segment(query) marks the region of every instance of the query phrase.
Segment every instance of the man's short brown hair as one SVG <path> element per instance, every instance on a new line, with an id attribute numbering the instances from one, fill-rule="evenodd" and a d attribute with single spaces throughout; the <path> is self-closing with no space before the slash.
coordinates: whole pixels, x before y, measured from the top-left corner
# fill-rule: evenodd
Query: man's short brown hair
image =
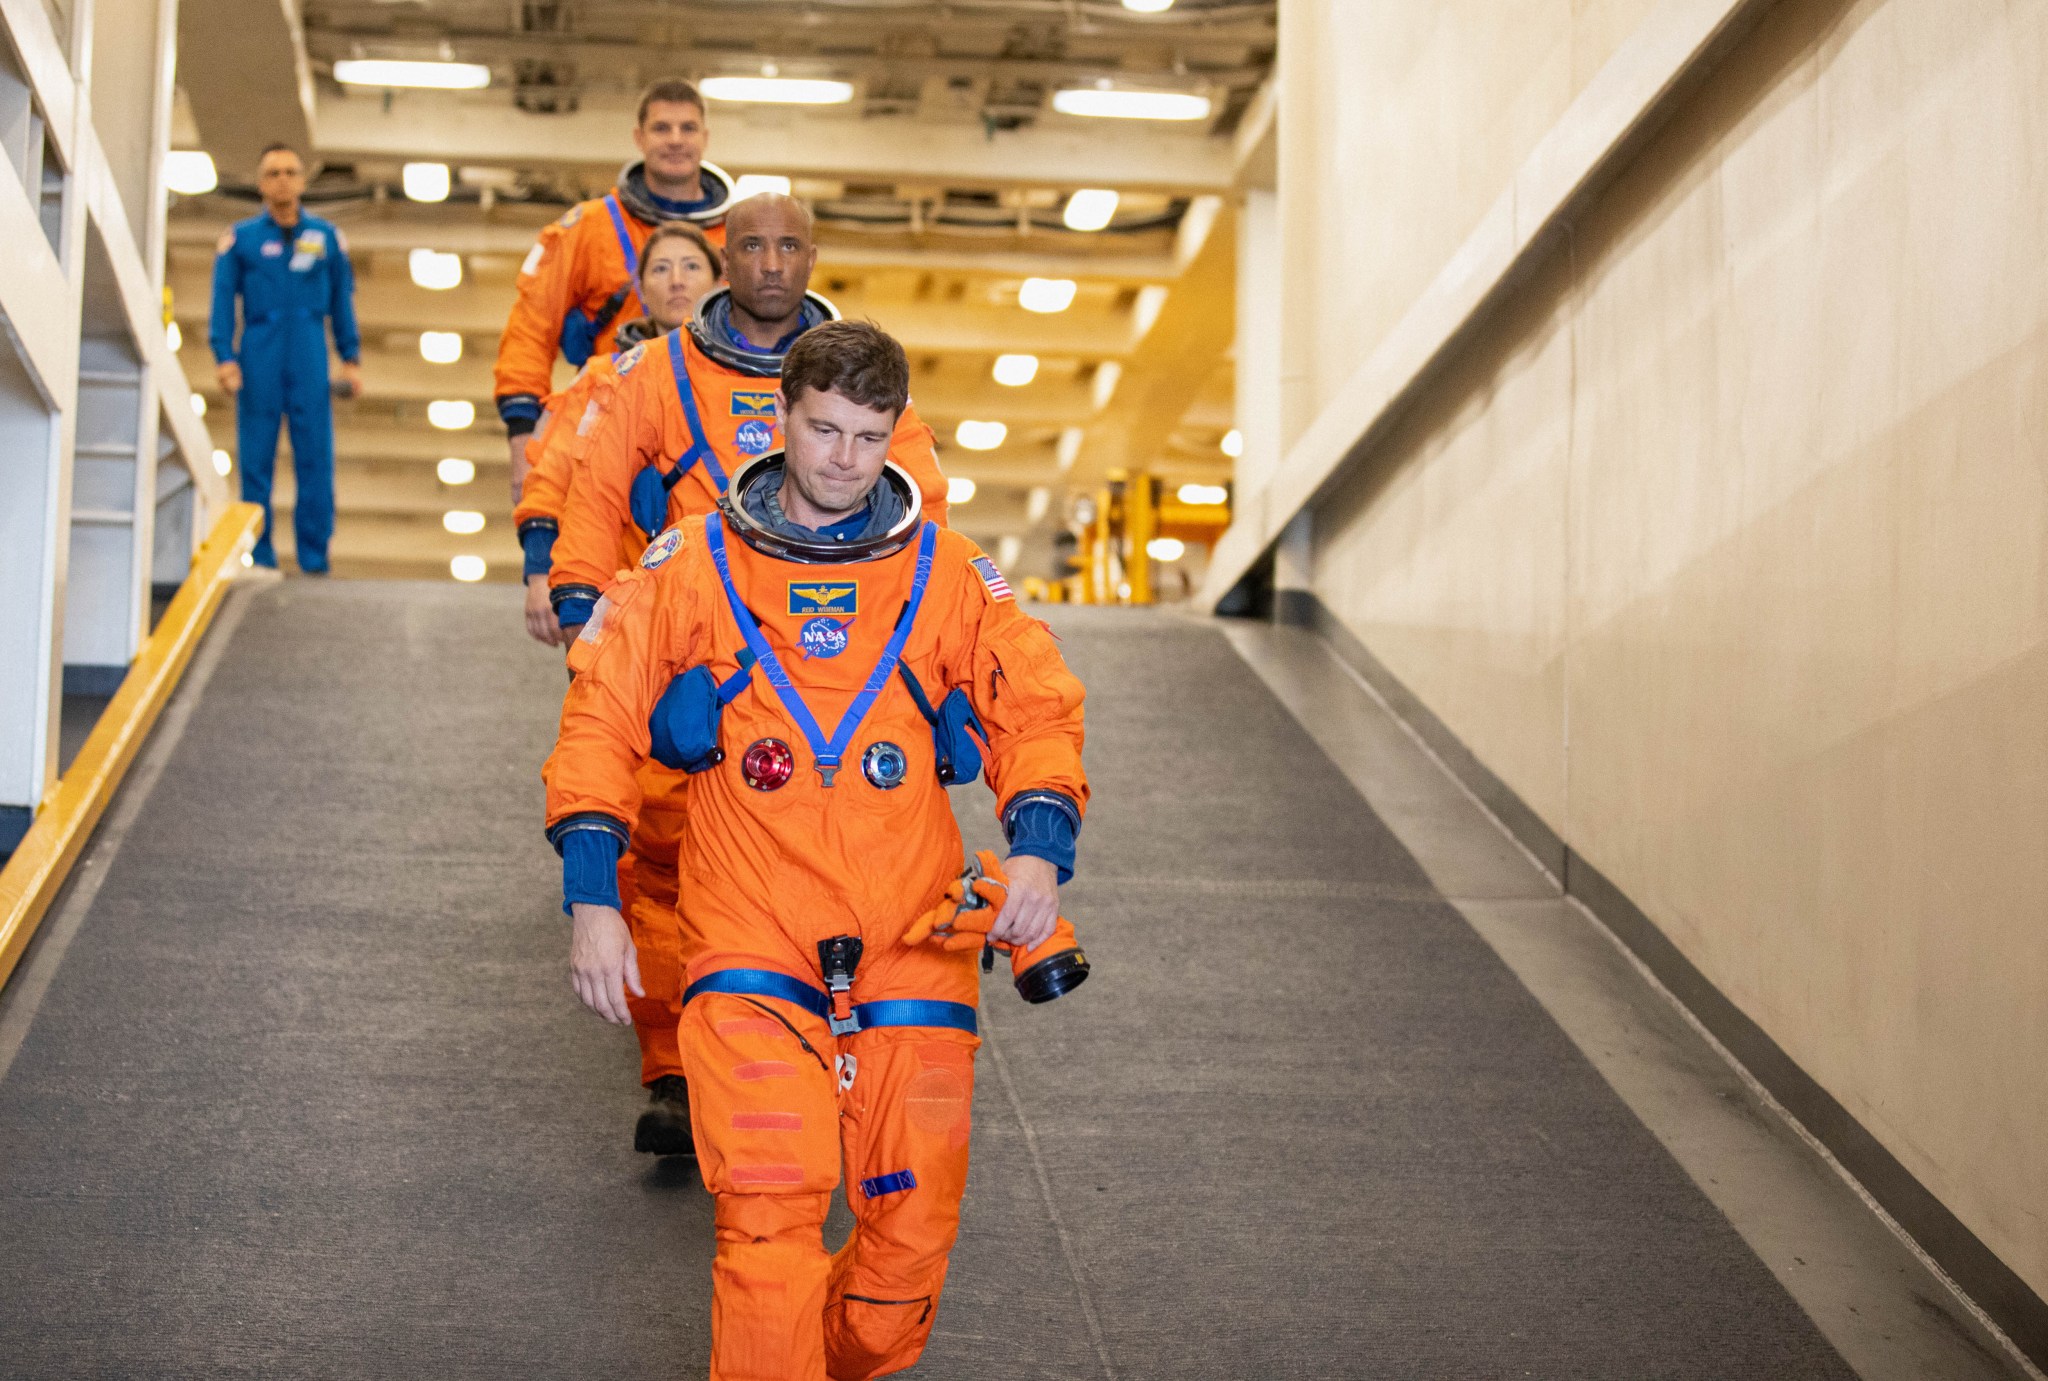
<path id="1" fill-rule="evenodd" d="M 636 125 L 645 125 L 650 106 L 656 103 L 681 103 L 693 105 L 699 110 L 701 117 L 705 112 L 705 103 L 697 87 L 689 81 L 677 77 L 656 82 L 644 90 L 638 103 Z"/>
<path id="2" fill-rule="evenodd" d="M 793 407 L 806 391 L 834 392 L 863 406 L 900 415 L 909 403 L 909 366 L 903 346 L 878 326 L 868 321 L 832 321 L 806 331 L 787 352 L 782 373 L 782 388 L 788 404 Z"/>

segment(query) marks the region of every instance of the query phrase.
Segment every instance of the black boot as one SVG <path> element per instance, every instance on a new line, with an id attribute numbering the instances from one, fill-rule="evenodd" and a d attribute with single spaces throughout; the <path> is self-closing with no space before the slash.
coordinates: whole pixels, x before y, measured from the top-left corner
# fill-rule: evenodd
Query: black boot
<path id="1" fill-rule="evenodd" d="M 670 1075 L 657 1078 L 649 1085 L 650 1105 L 640 1117 L 635 1129 L 634 1146 L 635 1151 L 662 1156 L 695 1156 L 686 1083 L 681 1076 Z"/>

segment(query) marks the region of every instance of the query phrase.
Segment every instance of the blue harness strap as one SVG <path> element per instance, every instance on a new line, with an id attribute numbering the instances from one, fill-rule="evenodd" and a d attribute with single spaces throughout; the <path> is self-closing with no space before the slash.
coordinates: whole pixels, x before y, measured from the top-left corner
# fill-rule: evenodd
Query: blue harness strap
<path id="1" fill-rule="evenodd" d="M 674 468 L 664 480 L 664 487 L 672 489 L 693 464 L 702 463 L 712 477 L 718 494 L 723 497 L 728 487 L 728 479 L 706 439 L 692 383 L 689 377 L 685 361 L 685 346 L 679 335 L 671 347 L 672 371 L 678 395 L 692 439 L 690 445 L 678 459 Z"/>
<path id="2" fill-rule="evenodd" d="M 757 661 L 787 711 L 809 743 L 817 767 L 828 789 L 861 722 L 894 676 L 927 588 L 933 565 L 937 527 L 927 520 L 920 535 L 914 578 L 909 600 L 878 662 L 829 739 L 787 675 L 754 618 L 739 596 L 731 574 L 721 514 L 715 511 L 704 518 L 707 543 L 733 615 Z"/>
<path id="3" fill-rule="evenodd" d="M 689 985 L 682 998 L 684 1005 L 703 993 L 779 998 L 829 1021 L 832 1001 L 826 992 L 790 975 L 763 969 L 727 969 L 708 974 Z M 856 1004 L 851 1008 L 856 1030 L 895 1027 L 947 1028 L 978 1034 L 976 1010 L 972 1005 L 942 1000 L 895 999 Z"/>
<path id="4" fill-rule="evenodd" d="M 638 256 L 625 223 L 623 212 L 615 194 L 608 194 L 602 199 L 611 221 L 628 271 L 628 287 L 639 310 L 639 315 L 649 315 L 644 303 L 640 298 L 637 287 L 639 268 Z"/>

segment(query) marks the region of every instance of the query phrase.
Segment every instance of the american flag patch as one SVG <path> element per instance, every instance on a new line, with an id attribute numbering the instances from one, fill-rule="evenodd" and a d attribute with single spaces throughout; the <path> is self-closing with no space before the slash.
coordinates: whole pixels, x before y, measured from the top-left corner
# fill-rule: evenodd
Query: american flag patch
<path id="1" fill-rule="evenodd" d="M 983 581 L 992 600 L 1014 599 L 1014 593 L 992 559 L 984 556 L 973 559 L 972 564 Z"/>

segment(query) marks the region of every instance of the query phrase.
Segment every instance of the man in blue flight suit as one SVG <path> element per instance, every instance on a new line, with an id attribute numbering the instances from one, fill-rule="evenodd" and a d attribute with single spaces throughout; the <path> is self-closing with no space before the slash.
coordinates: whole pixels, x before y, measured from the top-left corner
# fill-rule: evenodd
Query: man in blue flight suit
<path id="1" fill-rule="evenodd" d="M 353 273 L 340 232 L 330 223 L 303 213 L 300 204 L 306 181 L 302 161 L 291 147 L 273 143 L 261 156 L 257 175 L 265 210 L 225 231 L 217 244 L 209 336 L 221 387 L 237 399 L 237 437 L 242 499 L 264 507 L 264 529 L 252 555 L 256 565 L 274 570 L 278 564 L 271 534 L 271 496 L 274 464 L 281 419 L 289 424 L 298 492 L 294 516 L 297 565 L 304 574 L 325 574 L 335 518 L 333 432 L 325 321 L 331 317 L 347 396 L 360 395 L 359 338 L 353 307 Z M 236 296 L 242 299 L 240 346 L 236 344 Z"/>

